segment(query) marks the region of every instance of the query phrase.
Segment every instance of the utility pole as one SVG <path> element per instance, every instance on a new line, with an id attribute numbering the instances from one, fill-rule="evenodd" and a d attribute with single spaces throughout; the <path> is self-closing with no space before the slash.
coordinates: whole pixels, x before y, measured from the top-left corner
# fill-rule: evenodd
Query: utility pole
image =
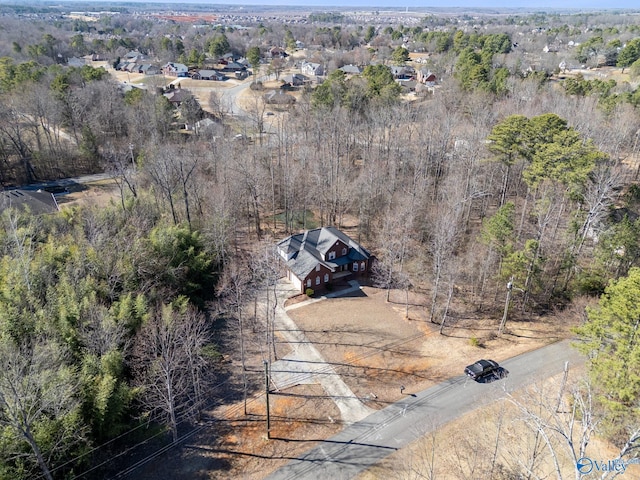
<path id="1" fill-rule="evenodd" d="M 270 417 L 269 394 L 269 382 L 268 365 L 268 361 L 264 360 L 265 374 L 265 383 L 266 405 L 266 423 L 267 439 L 270 439 Z"/>
<path id="2" fill-rule="evenodd" d="M 498 334 L 501 335 L 503 331 L 507 319 L 510 302 L 513 288 L 513 278 L 512 276 L 507 285 L 507 293 L 504 311 L 502 319 L 499 327 Z"/>

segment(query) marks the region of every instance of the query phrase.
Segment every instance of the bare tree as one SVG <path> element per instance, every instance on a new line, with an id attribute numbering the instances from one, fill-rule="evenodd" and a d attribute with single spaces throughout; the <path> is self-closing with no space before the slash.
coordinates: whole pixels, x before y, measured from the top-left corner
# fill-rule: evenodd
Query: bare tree
<path id="1" fill-rule="evenodd" d="M 406 209 L 387 215 L 379 235 L 379 242 L 381 246 L 379 259 L 374 263 L 373 272 L 373 279 L 375 284 L 386 289 L 387 293 L 386 300 L 390 301 L 390 293 L 391 289 L 401 287 L 406 284 L 408 287 L 408 283 L 404 269 L 404 264 L 408 252 L 410 239 L 412 212 Z"/>
<path id="2" fill-rule="evenodd" d="M 79 335 L 85 348 L 90 352 L 98 356 L 102 356 L 112 351 L 122 350 L 126 352 L 128 343 L 128 334 L 126 326 L 122 323 L 117 322 L 113 317 L 109 315 L 108 310 L 104 305 L 96 304 L 89 304 L 85 310 L 84 315 L 84 321 L 80 326 L 79 331 Z"/>
<path id="3" fill-rule="evenodd" d="M 249 266 L 235 258 L 228 263 L 225 269 L 220 283 L 217 288 L 218 295 L 222 297 L 224 302 L 231 308 L 238 321 L 239 332 L 238 339 L 240 346 L 240 357 L 242 368 L 244 412 L 246 416 L 247 412 L 247 396 L 248 384 L 245 359 L 244 310 L 250 288 L 251 278 Z"/>
<path id="4" fill-rule="evenodd" d="M 186 219 L 190 229 L 192 228 L 192 224 L 190 196 L 189 192 L 193 189 L 189 188 L 195 179 L 194 171 L 196 170 L 200 157 L 200 156 L 191 152 L 185 152 L 185 155 L 181 155 L 177 160 L 178 172 L 185 210 Z"/>
<path id="5" fill-rule="evenodd" d="M 36 173 L 33 161 L 33 147 L 29 139 L 34 131 L 34 122 L 22 113 L 14 98 L 4 98 L 0 97 L 0 143 L 5 147 L 7 159 L 16 155 L 20 161 L 22 172 L 15 172 L 16 176 L 11 180 L 23 183 L 32 183 L 36 178 Z"/>
<path id="6" fill-rule="evenodd" d="M 442 187 L 442 198 L 434 207 L 430 213 L 429 226 L 430 226 L 428 247 L 432 262 L 433 278 L 432 294 L 430 310 L 430 321 L 434 322 L 439 291 L 442 278 L 447 266 L 453 255 L 460 239 L 461 221 L 463 220 L 464 204 L 465 200 L 460 191 L 461 185 L 452 182 Z"/>
<path id="7" fill-rule="evenodd" d="M 145 163 L 145 170 L 155 187 L 159 190 L 161 197 L 168 203 L 173 220 L 176 225 L 180 221 L 178 206 L 181 199 L 184 205 L 184 215 L 190 228 L 192 224 L 192 204 L 190 197 L 194 190 L 195 172 L 200 160 L 200 155 L 187 148 L 166 147 L 155 149 L 150 155 L 149 161 Z"/>
<path id="8" fill-rule="evenodd" d="M 29 457 L 36 463 L 45 479 L 52 480 L 51 463 L 53 459 L 66 449 L 84 440 L 84 429 L 80 427 L 77 431 L 71 431 L 56 424 L 72 413 L 79 406 L 75 396 L 77 392 L 77 383 L 70 369 L 64 365 L 62 352 L 52 340 L 39 339 L 30 344 L 16 345 L 10 340 L 0 340 L 0 425 L 9 429 L 29 446 L 30 452 Z M 44 446 L 38 438 L 42 429 L 49 429 L 49 434 L 55 437 Z M 21 452 L 14 452 L 19 457 Z"/>
<path id="9" fill-rule="evenodd" d="M 203 371 L 206 364 L 202 349 L 209 339 L 204 317 L 189 309 L 179 312 L 170 305 L 164 305 L 159 312 L 144 325 L 136 340 L 134 350 L 136 377 L 138 382 L 144 389 L 142 400 L 152 416 L 167 424 L 171 431 L 174 442 L 178 440 L 178 426 L 181 422 L 197 415 L 202 403 L 202 385 Z"/>
<path id="10" fill-rule="evenodd" d="M 256 292 L 256 308 L 259 302 L 263 307 L 262 312 L 255 311 L 258 315 L 262 314 L 263 323 L 264 327 L 265 339 L 264 345 L 266 350 L 263 354 L 263 358 L 270 361 L 273 358 L 277 359 L 276 341 L 275 334 L 275 316 L 278 305 L 277 283 L 280 276 L 280 270 L 279 257 L 273 243 L 266 239 L 258 245 L 254 254 L 252 265 L 252 281 L 255 286 Z M 258 295 L 263 300 L 259 301 Z"/>
<path id="11" fill-rule="evenodd" d="M 138 194 L 138 188 L 136 180 L 134 149 L 134 145 L 130 144 L 128 150 L 119 149 L 114 146 L 105 151 L 104 156 L 108 164 L 108 169 L 112 172 L 112 176 L 120 192 L 121 204 L 124 211 L 126 211 L 126 204 L 127 190 L 135 199 Z"/>
<path id="12" fill-rule="evenodd" d="M 216 90 L 210 91 L 208 102 L 208 109 L 220 122 L 224 122 L 225 118 L 231 111 L 231 106 L 227 98 L 220 92 Z"/>
<path id="13" fill-rule="evenodd" d="M 263 90 L 256 90 L 251 92 L 252 94 L 251 99 L 248 105 L 247 114 L 251 121 L 254 130 L 261 144 L 263 140 L 264 122 L 267 105 L 263 97 Z"/>
<path id="14" fill-rule="evenodd" d="M 567 382 L 567 369 L 565 375 L 557 382 L 547 387 L 535 383 L 520 399 L 508 393 L 507 399 L 519 409 L 522 415 L 522 421 L 539 436 L 546 448 L 557 478 L 562 478 L 561 461 L 561 451 L 568 455 L 574 465 L 586 455 L 586 449 L 599 424 L 599 419 L 595 413 L 593 393 L 589 383 L 585 381 L 578 381 L 569 386 Z M 535 476 L 536 472 L 525 463 L 521 463 L 522 467 L 526 467 L 527 474 Z M 582 474 L 579 470 L 575 469 L 576 480 L 581 478 Z M 555 393 L 552 389 L 558 389 Z"/>

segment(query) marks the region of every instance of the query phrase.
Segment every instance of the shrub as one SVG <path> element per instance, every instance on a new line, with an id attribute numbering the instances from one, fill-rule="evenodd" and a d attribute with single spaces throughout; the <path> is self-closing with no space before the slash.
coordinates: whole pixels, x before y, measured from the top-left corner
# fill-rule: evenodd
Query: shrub
<path id="1" fill-rule="evenodd" d="M 483 346 L 477 337 L 471 337 L 469 340 L 469 344 L 474 347 L 478 347 L 479 348 Z"/>
<path id="2" fill-rule="evenodd" d="M 309 297 L 312 297 L 314 293 L 314 290 L 310 288 L 308 288 L 305 290 L 305 294 Z"/>

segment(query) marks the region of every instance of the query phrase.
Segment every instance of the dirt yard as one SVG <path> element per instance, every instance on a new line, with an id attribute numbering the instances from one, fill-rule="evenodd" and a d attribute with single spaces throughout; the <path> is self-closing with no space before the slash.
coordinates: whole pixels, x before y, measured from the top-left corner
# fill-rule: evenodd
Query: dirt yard
<path id="1" fill-rule="evenodd" d="M 381 409 L 405 395 L 428 387 L 449 377 L 460 375 L 465 365 L 483 357 L 500 361 L 566 336 L 568 324 L 560 325 L 536 319 L 532 322 L 514 322 L 508 325 L 509 332 L 500 339 L 491 334 L 497 329 L 497 319 L 460 318 L 440 336 L 435 325 L 426 320 L 425 298 L 415 295 L 410 298 L 409 318 L 405 317 L 404 293 L 394 291 L 390 302 L 386 302 L 386 292 L 370 287 L 363 287 L 361 291 L 344 298 L 331 298 L 287 311 L 297 324 L 358 397 L 370 408 Z M 236 394 L 237 400 L 231 401 L 210 412 L 212 420 L 203 424 L 181 449 L 173 449 L 159 460 L 136 472 L 135 479 L 169 478 L 202 479 L 241 478 L 250 480 L 263 478 L 317 443 L 342 429 L 339 410 L 318 384 L 299 385 L 270 394 L 271 439 L 266 438 L 265 397 L 261 389 L 264 372 L 262 364 L 261 326 L 253 325 L 255 338 L 245 345 L 248 358 L 247 367 L 254 390 L 249 392 L 246 415 L 241 397 Z M 237 385 L 240 381 L 239 359 L 236 352 L 229 360 L 229 378 Z M 275 345 L 279 359 L 290 352 L 290 346 L 281 340 Z M 479 345 L 471 338 L 478 338 Z M 406 387 L 401 394 L 400 386 Z"/>
<path id="2" fill-rule="evenodd" d="M 73 187 L 69 188 L 69 193 L 57 196 L 56 200 L 61 208 L 66 208 L 76 206 L 106 206 L 113 202 L 120 202 L 120 192 L 114 180 L 103 180 L 87 183 L 82 185 L 78 184 Z"/>
<path id="3" fill-rule="evenodd" d="M 460 375 L 466 365 L 482 357 L 489 357 L 499 362 L 566 336 L 566 329 L 538 319 L 533 322 L 520 322 L 509 324 L 509 333 L 500 338 L 492 334 L 498 329 L 498 320 L 469 317 L 459 319 L 450 327 L 445 328 L 443 336 L 438 333 L 439 326 L 428 321 L 426 299 L 414 294 L 409 300 L 409 317 L 405 318 L 405 303 L 399 303 L 402 292 L 393 292 L 390 302 L 386 302 L 386 291 L 364 286 L 360 295 L 346 298 L 333 298 L 288 312 L 327 361 L 333 365 L 356 395 L 366 400 L 369 407 L 380 409 L 410 393 L 420 391 L 453 376 Z"/>

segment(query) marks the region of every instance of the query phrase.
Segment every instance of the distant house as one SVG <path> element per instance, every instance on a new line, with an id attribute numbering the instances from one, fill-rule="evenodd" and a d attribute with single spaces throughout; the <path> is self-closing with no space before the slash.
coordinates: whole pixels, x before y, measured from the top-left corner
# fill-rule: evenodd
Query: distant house
<path id="1" fill-rule="evenodd" d="M 288 237 L 277 244 L 278 253 L 286 264 L 288 278 L 303 294 L 308 287 L 314 290 L 325 290 L 327 286 L 339 280 L 368 274 L 370 268 L 371 256 L 367 250 L 348 236 L 334 227 L 323 227 Z"/>
<path id="2" fill-rule="evenodd" d="M 426 68 L 421 68 L 423 69 L 418 70 L 416 80 L 423 84 L 432 86 L 436 84 L 437 79 L 435 74 Z"/>
<path id="3" fill-rule="evenodd" d="M 295 73 L 281 78 L 284 84 L 293 87 L 302 86 L 306 84 L 310 83 L 310 79 L 307 76 L 300 74 Z"/>
<path id="4" fill-rule="evenodd" d="M 222 72 L 235 72 L 244 71 L 248 68 L 244 65 L 240 64 L 236 62 L 231 62 L 223 66 Z"/>
<path id="5" fill-rule="evenodd" d="M 309 76 L 324 76 L 324 69 L 322 65 L 317 63 L 314 63 L 303 61 L 300 67 L 302 74 Z"/>
<path id="6" fill-rule="evenodd" d="M 138 72 L 147 75 L 157 75 L 161 73 L 161 72 L 160 68 L 154 65 L 148 64 L 139 65 Z"/>
<path id="7" fill-rule="evenodd" d="M 191 97 L 192 95 L 191 93 L 185 90 L 179 89 L 171 89 L 167 92 L 163 94 L 172 105 L 179 107 L 186 99 Z"/>
<path id="8" fill-rule="evenodd" d="M 347 75 L 360 75 L 363 71 L 357 66 L 349 64 L 350 65 L 345 65 L 339 69 Z"/>
<path id="9" fill-rule="evenodd" d="M 195 80 L 201 80 L 222 81 L 228 78 L 222 73 L 216 70 L 210 69 L 203 69 L 194 73 L 191 78 Z"/>
<path id="10" fill-rule="evenodd" d="M 52 193 L 42 190 L 29 190 L 18 189 L 14 190 L 9 190 L 0 192 L 0 211 L 11 208 L 26 210 L 35 215 L 50 213 L 54 213 L 60 210 L 57 201 Z"/>
<path id="11" fill-rule="evenodd" d="M 295 103 L 296 99 L 291 95 L 285 93 L 281 90 L 272 90 L 264 95 L 264 100 L 266 104 L 273 105 L 291 105 Z"/>
<path id="12" fill-rule="evenodd" d="M 124 56 L 125 61 L 130 62 L 138 62 L 144 60 L 146 57 L 138 51 L 137 50 L 133 50 L 129 52 Z"/>
<path id="13" fill-rule="evenodd" d="M 284 49 L 280 47 L 274 46 L 269 51 L 269 56 L 272 58 L 284 58 L 288 57 L 288 55 Z"/>
<path id="14" fill-rule="evenodd" d="M 402 93 L 406 94 L 407 93 L 414 92 L 416 91 L 416 87 L 418 84 L 415 80 L 411 79 L 407 80 L 403 80 L 400 79 L 395 81 L 402 87 Z M 426 86 L 422 88 L 428 88 Z"/>
<path id="15" fill-rule="evenodd" d="M 406 80 L 411 79 L 415 75 L 415 71 L 412 67 L 404 66 L 391 66 L 390 69 L 394 79 L 401 80 Z"/>
<path id="16" fill-rule="evenodd" d="M 240 57 L 234 62 L 247 67 L 245 68 L 249 68 L 250 64 L 248 60 L 244 57 Z"/>
<path id="17" fill-rule="evenodd" d="M 224 54 L 218 61 L 218 63 L 226 65 L 226 64 L 238 61 L 241 57 L 238 55 L 229 52 L 229 53 Z"/>
<path id="18" fill-rule="evenodd" d="M 162 73 L 169 76 L 180 77 L 188 77 L 188 68 L 185 64 L 177 63 L 170 62 L 162 67 Z"/>

